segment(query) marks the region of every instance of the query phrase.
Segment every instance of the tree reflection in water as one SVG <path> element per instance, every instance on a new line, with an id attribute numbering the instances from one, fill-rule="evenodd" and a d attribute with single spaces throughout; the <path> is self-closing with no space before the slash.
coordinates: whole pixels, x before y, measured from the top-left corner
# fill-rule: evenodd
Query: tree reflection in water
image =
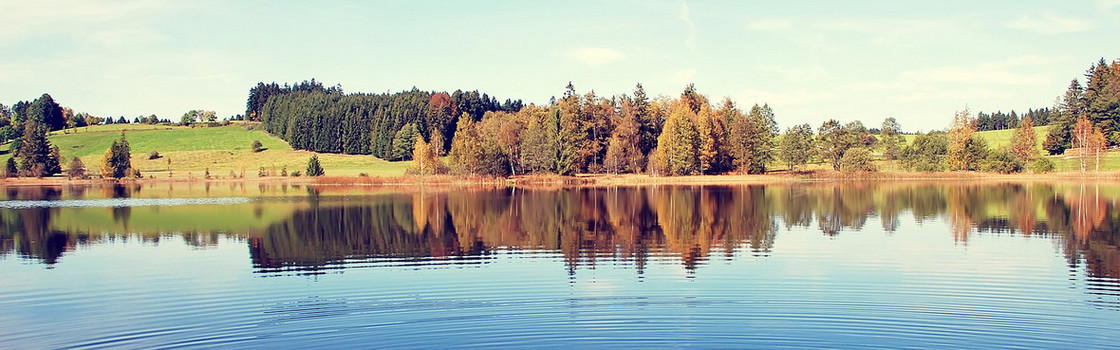
<path id="1" fill-rule="evenodd" d="M 151 233 L 135 226 L 142 217 L 129 207 L 98 209 L 114 227 L 73 229 L 55 222 L 75 209 L 39 207 L 0 210 L 0 254 L 38 260 L 50 266 L 78 245 L 131 237 L 158 243 L 160 235 L 175 234 L 194 246 L 214 245 L 222 234 L 247 239 L 252 260 L 258 271 L 270 273 L 318 273 L 374 258 L 428 264 L 484 262 L 495 251 L 538 250 L 561 254 L 570 274 L 604 261 L 628 264 L 641 274 L 652 256 L 674 256 L 688 272 L 699 268 L 713 254 L 731 257 L 741 253 L 763 258 L 772 252 L 778 228 L 814 229 L 831 236 L 865 229 L 869 219 L 876 218 L 887 233 L 897 230 L 904 215 L 919 221 L 944 220 L 958 244 L 967 244 L 971 235 L 991 233 L 1057 238 L 1071 268 L 1083 265 L 1091 278 L 1120 279 L 1120 212 L 1115 208 L 1120 197 L 1116 186 L 1089 184 L 1009 183 L 999 184 L 947 183 L 856 183 L 781 185 L 620 187 L 616 188 L 536 189 L 513 188 L 406 192 L 355 196 L 327 195 L 311 187 L 298 200 L 287 196 L 305 192 L 261 187 L 260 196 L 280 196 L 288 214 L 246 230 L 198 231 L 194 222 L 167 223 Z M 11 187 L 4 189 L 8 201 L 79 199 L 97 195 L 101 198 L 126 198 L 142 194 L 140 185 L 102 187 L 94 191 L 81 186 Z M 255 220 L 267 220 L 266 200 L 243 204 Z"/>

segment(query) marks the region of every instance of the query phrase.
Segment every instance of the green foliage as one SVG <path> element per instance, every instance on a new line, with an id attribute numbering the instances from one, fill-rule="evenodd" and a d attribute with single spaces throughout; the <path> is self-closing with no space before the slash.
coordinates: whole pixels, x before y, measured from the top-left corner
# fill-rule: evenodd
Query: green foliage
<path id="1" fill-rule="evenodd" d="M 260 140 L 254 140 L 252 144 L 251 143 L 251 148 L 252 152 L 256 153 L 262 151 L 263 145 Z"/>
<path id="2" fill-rule="evenodd" d="M 55 102 L 49 94 L 43 94 L 42 96 L 31 103 L 27 110 L 27 116 L 26 120 L 30 121 L 34 121 L 42 124 L 50 131 L 60 130 L 64 128 L 66 123 L 62 108 L 59 104 Z"/>
<path id="3" fill-rule="evenodd" d="M 324 170 L 320 164 L 319 159 L 317 155 L 312 155 L 310 158 L 305 172 L 307 176 L 317 177 L 318 176 L 322 176 L 325 174 Z"/>
<path id="4" fill-rule="evenodd" d="M 456 124 L 461 115 L 468 115 L 472 121 L 480 119 L 485 112 L 521 108 L 520 100 L 502 105 L 496 99 L 476 91 L 447 93 L 424 92 L 416 89 L 392 94 L 343 94 L 341 87 L 326 87 L 313 80 L 293 85 L 259 84 L 250 91 L 246 115 L 260 120 L 268 132 L 289 142 L 292 148 L 327 153 L 370 154 L 383 159 L 392 159 L 394 155 L 393 141 L 400 129 L 410 123 L 415 125 L 419 135 L 428 137 L 437 130 L 443 138 L 453 140 Z"/>
<path id="5" fill-rule="evenodd" d="M 879 141 L 879 146 L 882 150 L 884 159 L 895 160 L 900 156 L 901 149 L 905 141 L 901 134 L 901 128 L 896 119 L 892 117 L 888 117 L 884 121 L 880 130 Z"/>
<path id="6" fill-rule="evenodd" d="M 1006 174 L 1017 173 L 1023 171 L 1024 165 L 1024 161 L 1018 156 L 1006 149 L 1000 148 L 989 153 L 987 157 L 981 163 L 980 170 L 988 172 L 994 172 Z"/>
<path id="7" fill-rule="evenodd" d="M 872 172 L 877 170 L 870 151 L 865 147 L 855 147 L 847 150 L 842 157 L 840 163 L 840 170 L 846 172 Z"/>
<path id="8" fill-rule="evenodd" d="M 947 168 L 943 158 L 947 153 L 948 138 L 945 134 L 930 132 L 930 133 L 918 135 L 911 144 L 904 147 L 900 154 L 900 159 L 903 167 L 908 170 L 913 171 L 930 172 L 945 171 Z"/>
<path id="9" fill-rule="evenodd" d="M 734 110 L 726 114 L 730 121 L 730 129 L 729 133 L 732 153 L 735 157 L 734 162 L 739 171 L 754 174 L 765 173 L 768 164 L 773 158 L 774 139 L 777 130 L 773 112 L 768 105 L 760 106 L 756 104 L 751 109 L 747 115 L 743 115 Z"/>
<path id="10" fill-rule="evenodd" d="M 1030 169 L 1032 173 L 1047 173 L 1051 172 L 1055 170 L 1055 165 L 1053 161 L 1049 159 L 1044 157 L 1040 157 L 1031 162 L 1030 163 Z"/>
<path id="11" fill-rule="evenodd" d="M 21 139 L 21 145 L 17 155 L 20 159 L 19 170 L 24 176 L 41 177 L 50 176 L 61 172 L 59 149 L 51 145 L 47 137 L 47 125 L 30 118 L 25 123 L 25 130 Z"/>
<path id="12" fill-rule="evenodd" d="M 161 155 L 156 151 L 152 151 L 148 154 L 148 158 L 149 160 L 161 158 Z"/>
<path id="13" fill-rule="evenodd" d="M 17 165 L 14 158 L 8 158 L 2 175 L 5 178 L 15 177 L 18 176 L 18 172 Z"/>
<path id="14" fill-rule="evenodd" d="M 804 165 L 808 162 L 812 155 L 813 145 L 813 132 L 812 127 L 808 124 L 800 124 L 787 129 L 786 133 L 781 137 L 779 158 L 788 165 L 789 169 L 792 170 L 797 166 Z"/>
<path id="15" fill-rule="evenodd" d="M 125 134 L 122 130 L 119 140 L 113 142 L 107 150 L 103 158 L 100 170 L 102 177 L 119 179 L 133 175 L 135 172 L 132 166 L 131 159 L 131 148 L 129 143 L 126 138 Z"/>
<path id="16" fill-rule="evenodd" d="M 694 114 L 687 103 L 679 103 L 664 124 L 662 132 L 658 139 L 658 146 L 657 151 L 661 153 L 659 168 L 669 175 L 688 175 L 700 172 L 699 151 L 700 142 L 694 121 Z"/>
<path id="17" fill-rule="evenodd" d="M 411 160 L 414 147 L 419 134 L 415 125 L 410 122 L 400 129 L 396 134 L 392 142 L 392 153 L 391 160 Z"/>
<path id="18" fill-rule="evenodd" d="M 846 151 L 861 144 L 862 137 L 867 131 L 860 122 L 852 122 L 843 126 L 834 118 L 823 123 L 818 129 L 817 142 L 821 158 L 831 164 L 834 170 L 840 170 L 840 161 Z"/>

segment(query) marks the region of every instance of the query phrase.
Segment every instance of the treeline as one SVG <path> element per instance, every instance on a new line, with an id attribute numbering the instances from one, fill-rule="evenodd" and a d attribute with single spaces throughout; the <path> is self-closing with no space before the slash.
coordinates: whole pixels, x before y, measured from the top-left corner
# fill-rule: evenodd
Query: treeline
<path id="1" fill-rule="evenodd" d="M 450 139 L 454 137 L 455 126 L 461 115 L 467 115 L 473 120 L 479 120 L 485 113 L 494 111 L 517 112 L 522 108 L 522 101 L 508 99 L 503 103 L 496 98 L 477 91 L 429 92 L 416 89 L 390 94 L 345 94 L 340 86 L 327 87 L 313 79 L 293 85 L 260 84 L 250 89 L 245 116 L 248 120 L 262 122 L 266 131 L 287 141 L 294 148 L 330 153 L 371 154 L 380 158 L 394 160 L 411 158 L 412 144 L 394 146 L 394 140 L 402 129 L 413 139 L 418 135 L 426 139 Z M 441 144 L 444 153 L 450 143 Z"/>
<path id="2" fill-rule="evenodd" d="M 1022 119 L 1030 118 L 1035 126 L 1039 126 L 1048 125 L 1053 115 L 1053 109 L 1045 107 L 1038 109 L 1029 109 L 1026 113 L 1021 116 L 1013 110 L 1009 113 L 1003 113 L 1001 110 L 993 113 L 978 112 L 976 118 L 977 131 L 1003 130 L 1016 128 Z"/>
<path id="3" fill-rule="evenodd" d="M 1115 60 L 1109 63 L 1103 59 L 1092 65 L 1085 73 L 1086 85 L 1082 86 L 1076 78 L 1072 80 L 1066 91 L 1053 108 L 1055 113 L 1054 119 L 1050 122 L 1051 127 L 1043 145 L 1044 149 L 1052 155 L 1061 154 L 1071 148 L 1083 148 L 1089 145 L 1087 134 L 1098 133 L 1108 147 L 1120 144 L 1120 60 Z M 1078 127 L 1079 121 L 1085 119 L 1082 127 Z"/>

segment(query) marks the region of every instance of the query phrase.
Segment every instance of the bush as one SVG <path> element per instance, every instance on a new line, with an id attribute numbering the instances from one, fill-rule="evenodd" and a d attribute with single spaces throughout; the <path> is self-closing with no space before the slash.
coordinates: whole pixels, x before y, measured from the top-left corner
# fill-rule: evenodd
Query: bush
<path id="1" fill-rule="evenodd" d="M 300 171 L 296 170 L 289 175 L 292 177 L 300 177 L 301 175 Z"/>
<path id="2" fill-rule="evenodd" d="M 1030 168 L 1032 173 L 1047 173 L 1051 172 L 1055 170 L 1055 165 L 1053 161 L 1047 158 L 1040 157 L 1030 163 Z"/>
<path id="3" fill-rule="evenodd" d="M 980 165 L 980 170 L 988 172 L 994 172 L 1006 174 L 1022 172 L 1024 166 L 1023 161 L 1007 150 L 1005 148 L 991 152 Z"/>
<path id="4" fill-rule="evenodd" d="M 148 154 L 148 160 L 161 158 L 161 156 L 157 151 L 153 151 Z"/>
<path id="5" fill-rule="evenodd" d="M 254 140 L 251 146 L 254 153 L 263 151 L 262 150 L 263 144 L 258 140 Z"/>
<path id="6" fill-rule="evenodd" d="M 856 147 L 846 150 L 840 161 L 840 170 L 846 172 L 869 172 L 878 171 L 872 160 L 872 156 L 869 150 L 863 147 Z"/>
<path id="7" fill-rule="evenodd" d="M 267 177 L 270 175 L 264 166 L 260 167 L 258 173 L 258 177 Z"/>

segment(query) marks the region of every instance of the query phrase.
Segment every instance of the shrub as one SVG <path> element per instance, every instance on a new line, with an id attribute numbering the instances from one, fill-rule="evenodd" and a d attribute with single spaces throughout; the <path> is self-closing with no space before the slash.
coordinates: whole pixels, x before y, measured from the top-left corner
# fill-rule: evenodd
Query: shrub
<path id="1" fill-rule="evenodd" d="M 1007 150 L 1005 149 L 1000 149 L 989 153 L 980 166 L 982 171 L 1002 173 L 1005 174 L 1021 172 L 1024 167 L 1023 161 Z"/>
<path id="2" fill-rule="evenodd" d="M 258 140 L 254 140 L 251 146 L 254 153 L 263 151 L 262 150 L 263 144 Z"/>
<path id="3" fill-rule="evenodd" d="M 1040 157 L 1030 163 L 1030 169 L 1032 173 L 1048 173 L 1054 171 L 1055 165 L 1053 161 L 1047 158 Z"/>
<path id="4" fill-rule="evenodd" d="M 264 166 L 260 167 L 258 173 L 258 177 L 267 177 L 270 175 Z"/>
<path id="5" fill-rule="evenodd" d="M 300 171 L 296 170 L 289 175 L 292 177 L 300 177 L 301 175 Z"/>
<path id="6" fill-rule="evenodd" d="M 148 154 L 148 160 L 161 158 L 161 156 L 157 151 L 153 151 Z"/>
<path id="7" fill-rule="evenodd" d="M 867 172 L 878 171 L 872 160 L 872 156 L 869 150 L 863 147 L 856 147 L 846 150 L 840 161 L 840 170 L 846 172 Z"/>

